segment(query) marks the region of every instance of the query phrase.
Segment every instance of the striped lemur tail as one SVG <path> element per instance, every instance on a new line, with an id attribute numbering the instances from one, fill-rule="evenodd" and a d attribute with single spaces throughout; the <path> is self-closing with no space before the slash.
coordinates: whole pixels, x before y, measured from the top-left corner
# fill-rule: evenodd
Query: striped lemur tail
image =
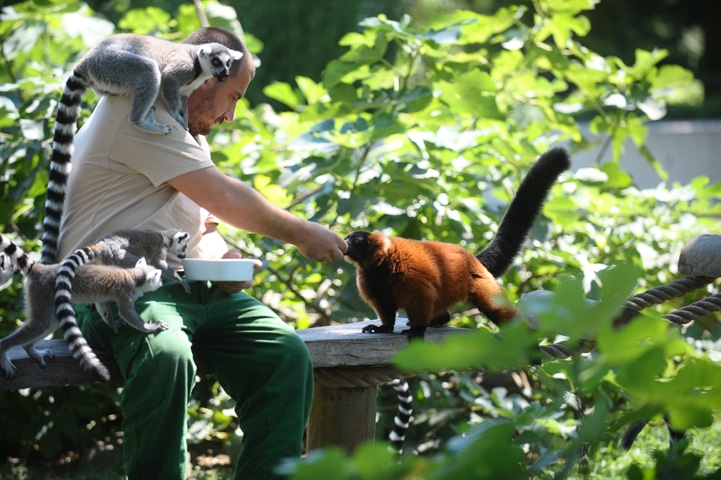
<path id="1" fill-rule="evenodd" d="M 7 236 L 0 235 L 0 248 L 2 252 L 19 271 L 26 277 L 36 262 L 29 257 L 13 242 Z"/>
<path id="2" fill-rule="evenodd" d="M 570 167 L 570 159 L 566 150 L 562 148 L 553 148 L 542 155 L 530 168 L 521 183 L 515 196 L 510 203 L 507 210 L 501 220 L 497 231 L 492 241 L 477 257 L 490 273 L 497 278 L 504 274 L 513 262 L 515 257 L 519 254 L 550 190 L 556 181 L 559 175 Z"/>
<path id="3" fill-rule="evenodd" d="M 25 322 L 17 331 L 0 341 L 0 346 L 4 356 L 11 345 L 6 344 L 11 343 L 23 346 L 28 353 L 44 365 L 44 356 L 51 353 L 34 350 L 34 344 L 53 330 L 52 305 L 52 298 L 26 298 L 26 313 L 31 311 L 28 307 L 29 302 L 48 302 L 47 309 L 40 305 L 32 311 L 40 312 L 37 319 L 29 315 Z M 24 277 L 26 294 L 31 288 L 31 283 L 38 282 L 53 282 L 53 284 L 44 286 L 43 291 L 47 291 L 50 296 L 55 289 L 54 282 L 58 266 L 39 264 L 26 255 L 20 248 L 7 237 L 0 235 L 0 249 L 11 261 Z M 85 370 L 96 372 L 103 380 L 108 380 L 110 375 L 107 369 L 97 357 L 87 343 L 73 315 L 60 321 L 60 326 L 63 336 L 73 356 Z M 9 359 L 0 359 L 8 376 L 14 374 L 14 366 L 8 365 Z M 22 334 L 23 340 L 13 337 L 21 329 L 26 330 Z"/>
<path id="4" fill-rule="evenodd" d="M 73 356 L 86 371 L 95 371 L 105 380 L 109 379 L 109 373 L 105 366 L 103 365 L 89 346 L 78 325 L 76 315 L 72 305 L 72 284 L 77 267 L 81 264 L 89 263 L 89 258 L 86 252 L 87 248 L 78 250 L 68 257 L 59 265 L 55 280 L 54 289 L 55 293 L 54 302 L 55 314 L 59 322 L 63 337 L 69 346 Z M 79 262 L 78 258 L 84 260 Z"/>
<path id="5" fill-rule="evenodd" d="M 410 422 L 410 418 L 413 412 L 413 398 L 409 383 L 406 379 L 396 379 L 386 384 L 393 387 L 397 394 L 398 406 L 398 410 L 394 418 L 394 424 L 392 429 L 388 436 L 392 449 L 400 455 L 402 452 L 402 447 Z"/>
<path id="6" fill-rule="evenodd" d="M 41 258 L 40 262 L 44 264 L 53 264 L 58 262 L 58 239 L 69 174 L 72 167 L 71 160 L 77 123 L 81 108 L 81 100 L 89 88 L 89 83 L 76 69 L 68 79 L 58 106 L 53 141 L 53 147 L 50 162 L 49 182 L 46 195 L 45 212 L 43 224 Z"/>

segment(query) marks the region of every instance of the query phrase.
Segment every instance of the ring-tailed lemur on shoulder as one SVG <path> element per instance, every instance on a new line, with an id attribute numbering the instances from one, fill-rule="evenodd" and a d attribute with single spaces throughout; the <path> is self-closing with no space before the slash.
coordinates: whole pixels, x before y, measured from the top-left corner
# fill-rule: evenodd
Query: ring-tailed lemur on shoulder
<path id="1" fill-rule="evenodd" d="M 56 329 L 59 323 L 54 308 L 55 282 L 59 268 L 59 264 L 45 265 L 34 261 L 5 236 L 0 235 L 0 250 L 24 276 L 24 289 L 26 320 L 17 330 L 0 340 L 0 366 L 8 379 L 15 376 L 16 368 L 9 359 L 8 352 L 12 347 L 22 346 L 29 356 L 36 359 L 41 366 L 45 366 L 45 356 L 52 358 L 51 351 L 35 349 L 35 344 Z M 143 293 L 156 290 L 162 286 L 161 270 L 146 264 L 142 258 L 135 267 L 128 269 L 110 266 L 90 265 L 80 267 L 76 273 L 73 286 L 73 300 L 77 303 L 89 303 L 115 301 L 121 316 L 128 323 L 141 325 L 145 323 L 134 309 L 135 299 Z M 109 377 L 109 372 L 89 347 L 73 316 L 60 323 L 61 332 L 73 355 L 86 370 L 95 372 L 106 381 Z M 153 324 L 147 324 L 149 330 L 153 330 Z M 155 329 L 165 329 L 164 324 Z"/>
<path id="2" fill-rule="evenodd" d="M 187 99 L 191 92 L 212 76 L 222 83 L 229 77 L 232 62 L 240 60 L 243 54 L 217 43 L 209 43 L 198 45 L 176 43 L 144 35 L 118 34 L 106 38 L 93 47 L 80 61 L 67 81 L 58 107 L 50 166 L 50 175 L 46 201 L 42 240 L 41 263 L 48 264 L 57 263 L 57 243 L 68 177 L 70 171 L 74 137 L 82 99 L 87 90 L 91 88 L 101 95 L 132 96 L 132 100 L 129 121 L 140 130 L 154 134 L 168 135 L 171 131 L 170 125 L 157 123 L 153 115 L 155 102 L 158 96 L 163 98 L 171 115 L 187 130 L 188 126 Z"/>
<path id="3" fill-rule="evenodd" d="M 70 293 L 73 289 L 73 278 L 78 267 L 82 265 L 91 264 L 109 265 L 127 268 L 133 266 L 140 258 L 144 258 L 148 264 L 160 269 L 164 276 L 179 281 L 188 293 L 190 285 L 167 263 L 167 255 L 172 254 L 181 259 L 186 256 L 190 235 L 178 227 L 161 231 L 149 230 L 121 230 L 104 236 L 87 246 L 81 248 L 69 255 L 61 262 L 56 279 L 56 292 L 55 297 L 56 313 L 61 322 L 68 315 L 74 315 Z M 113 317 L 108 303 L 96 302 L 96 307 L 102 318 L 117 333 L 118 324 Z"/>

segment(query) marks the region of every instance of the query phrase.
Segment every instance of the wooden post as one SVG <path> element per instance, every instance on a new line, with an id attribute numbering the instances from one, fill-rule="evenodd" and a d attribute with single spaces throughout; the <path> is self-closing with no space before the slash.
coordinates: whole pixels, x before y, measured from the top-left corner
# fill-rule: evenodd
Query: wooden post
<path id="1" fill-rule="evenodd" d="M 344 447 L 349 454 L 362 442 L 375 438 L 376 406 L 376 386 L 353 388 L 336 388 L 316 385 L 307 434 L 307 450 L 334 445 Z"/>

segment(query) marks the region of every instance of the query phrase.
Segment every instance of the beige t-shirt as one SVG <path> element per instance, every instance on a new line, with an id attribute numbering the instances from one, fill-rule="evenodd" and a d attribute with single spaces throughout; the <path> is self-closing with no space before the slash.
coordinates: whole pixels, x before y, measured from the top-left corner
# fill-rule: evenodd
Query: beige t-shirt
<path id="1" fill-rule="evenodd" d="M 181 228 L 190 234 L 189 256 L 202 256 L 197 247 L 203 233 L 208 212 L 164 182 L 183 174 L 213 166 L 207 142 L 202 136 L 197 140 L 172 118 L 162 102 L 157 102 L 154 114 L 157 122 L 171 124 L 171 135 L 154 135 L 140 131 L 129 123 L 130 97 L 104 97 L 98 104 L 93 113 L 76 135 L 71 171 L 59 238 L 59 253 L 61 259 L 77 248 L 90 244 L 101 236 L 122 229 L 151 229 L 160 230 L 175 227 Z M 168 260 L 176 269 L 180 267 L 179 260 L 173 257 Z"/>

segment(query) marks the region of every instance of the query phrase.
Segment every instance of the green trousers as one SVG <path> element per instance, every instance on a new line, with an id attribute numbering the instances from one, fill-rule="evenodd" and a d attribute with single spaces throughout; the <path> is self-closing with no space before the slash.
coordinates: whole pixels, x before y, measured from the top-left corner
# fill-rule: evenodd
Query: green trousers
<path id="1" fill-rule="evenodd" d="M 313 393 L 313 372 L 309 353 L 304 343 L 270 308 L 243 292 L 230 296 L 204 282 L 191 282 L 192 293 L 188 295 L 178 283 L 166 283 L 162 289 L 145 295 L 136 301 L 136 310 L 147 321 L 161 320 L 169 325 L 168 330 L 152 334 L 144 334 L 126 325 L 116 334 L 103 322 L 95 311 L 78 311 L 81 328 L 91 345 L 112 352 L 126 381 L 120 397 L 123 419 L 125 467 L 128 479 L 177 480 L 186 479 L 186 456 L 187 408 L 196 373 L 191 347 L 207 361 L 220 384 L 236 403 L 235 409 L 243 435 L 242 449 L 237 462 L 235 479 L 274 479 L 274 467 L 286 457 L 300 457 L 302 436 L 309 415 Z"/>

